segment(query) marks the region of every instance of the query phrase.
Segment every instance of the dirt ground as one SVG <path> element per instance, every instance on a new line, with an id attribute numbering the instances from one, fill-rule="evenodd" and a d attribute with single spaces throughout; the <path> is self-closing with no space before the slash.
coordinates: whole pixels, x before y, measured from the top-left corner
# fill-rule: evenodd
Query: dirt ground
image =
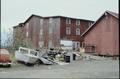
<path id="1" fill-rule="evenodd" d="M 99 60 L 101 61 L 95 60 L 90 61 L 86 60 L 77 60 L 70 63 L 71 64 L 63 65 L 36 65 L 32 67 L 28 67 L 24 65 L 18 64 L 13 64 L 11 68 L 0 68 L 0 78 L 119 78 L 119 60 Z"/>

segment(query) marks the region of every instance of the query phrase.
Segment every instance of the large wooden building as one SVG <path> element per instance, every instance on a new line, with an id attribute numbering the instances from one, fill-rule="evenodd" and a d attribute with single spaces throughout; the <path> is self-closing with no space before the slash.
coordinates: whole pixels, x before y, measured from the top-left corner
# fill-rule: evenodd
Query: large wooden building
<path id="1" fill-rule="evenodd" d="M 60 45 L 60 40 L 72 40 L 73 42 L 73 49 L 74 49 L 80 46 L 80 44 L 83 40 L 80 35 L 88 28 L 89 28 L 94 21 L 82 19 L 78 19 L 69 17 L 61 16 L 55 16 L 43 17 L 36 15 L 31 15 L 24 23 L 20 23 L 19 25 L 13 27 L 14 29 L 14 36 L 17 36 L 17 33 L 15 33 L 19 30 L 22 30 L 22 32 L 20 31 L 22 35 L 24 38 L 25 39 L 29 39 L 32 43 L 33 47 L 35 48 L 48 47 L 46 48 L 55 47 L 59 47 Z M 14 41 L 16 41 L 15 38 Z"/>
<path id="2" fill-rule="evenodd" d="M 85 50 L 87 53 L 91 53 L 95 52 L 96 54 L 103 55 L 111 55 L 111 56 L 115 55 L 119 55 L 119 18 L 118 14 L 110 11 L 106 11 L 98 20 L 85 31 L 81 36 L 84 37 L 84 44 Z"/>

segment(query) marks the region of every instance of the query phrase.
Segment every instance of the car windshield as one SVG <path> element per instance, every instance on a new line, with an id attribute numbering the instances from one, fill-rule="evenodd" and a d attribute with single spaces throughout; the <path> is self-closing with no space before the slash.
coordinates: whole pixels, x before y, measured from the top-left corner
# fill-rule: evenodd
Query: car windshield
<path id="1" fill-rule="evenodd" d="M 21 53 L 26 54 L 28 54 L 28 50 L 22 49 L 20 49 Z"/>
<path id="2" fill-rule="evenodd" d="M 37 52 L 35 51 L 30 51 L 30 54 L 37 56 Z"/>

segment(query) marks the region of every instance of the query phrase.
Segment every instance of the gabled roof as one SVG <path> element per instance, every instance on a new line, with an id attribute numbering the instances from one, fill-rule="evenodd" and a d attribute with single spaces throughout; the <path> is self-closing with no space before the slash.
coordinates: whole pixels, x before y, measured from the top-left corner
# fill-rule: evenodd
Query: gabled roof
<path id="1" fill-rule="evenodd" d="M 87 31 L 90 31 L 101 19 L 102 18 L 104 17 L 102 16 L 106 16 L 104 15 L 109 14 L 118 19 L 119 19 L 119 14 L 109 11 L 105 11 L 99 19 L 92 24 L 89 28 L 84 31 L 86 32 L 83 32 L 81 36 L 83 36 L 89 32 Z"/>
<path id="2" fill-rule="evenodd" d="M 33 17 L 36 16 L 34 17 L 44 18 L 41 16 L 37 16 L 39 15 L 32 14 L 25 22 L 21 23 L 20 22 L 17 26 L 13 26 L 13 28 L 15 28 L 19 26 L 20 28 L 21 24 L 25 24 L 27 22 Z"/>
<path id="3" fill-rule="evenodd" d="M 43 18 L 67 18 L 80 20 L 89 21 L 93 22 L 95 21 L 85 19 L 73 18 L 71 17 L 58 15 L 59 16 L 47 16 Z"/>
<path id="4" fill-rule="evenodd" d="M 81 20 L 95 22 L 91 20 L 81 19 L 75 18 L 64 16 L 59 15 L 57 16 L 47 16 L 43 17 L 38 15 L 33 14 L 23 23 L 25 23 L 29 20 L 34 16 L 40 18 L 44 18 L 42 19 L 47 18 L 65 18 L 76 19 Z"/>
<path id="5" fill-rule="evenodd" d="M 28 21 L 34 16 L 36 17 L 43 18 L 42 16 L 37 16 L 39 15 L 32 14 L 24 23 L 24 24 Z"/>
<path id="6" fill-rule="evenodd" d="M 83 19 L 73 18 L 65 16 L 59 16 L 61 15 L 55 16 L 49 16 L 43 17 L 38 15 L 33 14 L 24 22 L 19 24 L 19 25 L 12 27 L 15 28 L 21 24 L 25 24 L 27 22 L 33 17 L 44 18 L 42 19 L 51 18 L 67 18 L 80 20 L 89 21 L 93 22 L 95 21 Z"/>
<path id="7" fill-rule="evenodd" d="M 105 11 L 108 13 L 117 18 L 119 18 L 119 14 L 116 13 L 111 11 Z"/>

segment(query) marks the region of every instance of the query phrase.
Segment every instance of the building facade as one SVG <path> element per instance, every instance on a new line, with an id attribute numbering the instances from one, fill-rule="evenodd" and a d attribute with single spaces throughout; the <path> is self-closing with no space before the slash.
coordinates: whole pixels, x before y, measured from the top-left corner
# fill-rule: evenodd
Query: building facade
<path id="1" fill-rule="evenodd" d="M 95 52 L 96 54 L 103 55 L 108 55 L 112 56 L 115 55 L 119 55 L 119 19 L 118 14 L 110 11 L 106 11 L 93 25 L 84 32 L 81 36 L 84 37 L 84 44 L 85 50 L 87 53 L 91 53 Z"/>
<path id="2" fill-rule="evenodd" d="M 31 42 L 33 47 L 36 48 L 40 48 L 44 47 L 48 48 L 55 47 L 60 47 L 60 40 L 72 40 L 73 42 L 73 47 L 74 49 L 78 47 L 80 47 L 80 45 L 83 40 L 81 37 L 81 35 L 94 21 L 89 20 L 79 19 L 69 17 L 61 16 L 55 16 L 43 17 L 36 15 L 31 15 L 23 24 L 22 22 L 22 26 L 20 30 L 19 28 L 20 31 L 22 28 L 22 34 L 23 32 L 22 36 L 24 36 L 24 39 L 29 39 Z M 14 31 L 20 27 L 20 23 L 18 26 L 14 26 Z"/>

